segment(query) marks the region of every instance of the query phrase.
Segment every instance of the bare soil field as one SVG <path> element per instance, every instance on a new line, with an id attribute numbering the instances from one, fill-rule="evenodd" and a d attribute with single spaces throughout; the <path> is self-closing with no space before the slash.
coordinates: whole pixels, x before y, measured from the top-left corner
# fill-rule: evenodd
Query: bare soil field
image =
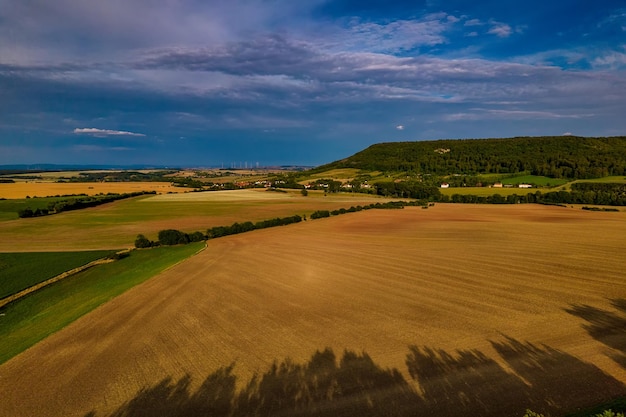
<path id="1" fill-rule="evenodd" d="M 186 188 L 176 187 L 167 182 L 128 182 L 62 183 L 50 181 L 18 181 L 14 183 L 0 183 L 0 198 L 13 199 L 19 199 L 29 197 L 46 197 L 50 196 L 80 194 L 94 195 L 102 193 L 128 193 L 144 191 L 155 191 L 158 193 L 170 193 L 168 192 L 178 193 L 190 190 Z"/>
<path id="2" fill-rule="evenodd" d="M 131 413 L 147 393 L 171 393 L 167 388 L 178 387 L 179 391 L 202 389 L 204 379 L 232 364 L 238 390 L 244 387 L 254 373 L 266 373 L 273 361 L 289 357 L 296 363 L 306 362 L 317 349 L 331 348 L 339 357 L 345 349 L 367 353 L 381 369 L 396 369 L 412 391 L 417 415 L 522 416 L 526 408 L 557 415 L 626 393 L 626 283 L 624 279 L 626 240 L 626 213 L 594 213 L 568 208 L 532 205 L 505 206 L 440 204 L 428 209 L 373 210 L 247 233 L 209 241 L 208 249 L 116 298 L 0 367 L 0 415 L 25 416 L 145 415 Z M 378 396 L 367 399 L 375 407 Z"/>

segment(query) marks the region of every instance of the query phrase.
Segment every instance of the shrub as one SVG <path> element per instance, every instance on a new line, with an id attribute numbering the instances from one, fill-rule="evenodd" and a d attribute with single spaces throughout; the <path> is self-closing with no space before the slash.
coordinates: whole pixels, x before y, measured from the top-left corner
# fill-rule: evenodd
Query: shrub
<path id="1" fill-rule="evenodd" d="M 138 234 L 137 237 L 135 241 L 135 247 L 138 248 L 148 248 L 153 246 L 153 242 L 146 238 L 143 234 Z"/>
<path id="2" fill-rule="evenodd" d="M 201 232 L 198 231 L 190 234 L 189 235 L 189 241 L 192 242 L 198 242 L 206 240 L 206 236 Z"/>
<path id="3" fill-rule="evenodd" d="M 189 237 L 187 234 L 177 230 L 171 229 L 167 229 L 159 231 L 158 238 L 159 242 L 163 245 L 169 245 L 186 244 L 190 242 Z"/>
<path id="4" fill-rule="evenodd" d="M 310 217 L 311 219 L 315 219 L 327 217 L 330 217 L 330 212 L 327 210 L 319 210 L 314 212 L 313 212 Z"/>

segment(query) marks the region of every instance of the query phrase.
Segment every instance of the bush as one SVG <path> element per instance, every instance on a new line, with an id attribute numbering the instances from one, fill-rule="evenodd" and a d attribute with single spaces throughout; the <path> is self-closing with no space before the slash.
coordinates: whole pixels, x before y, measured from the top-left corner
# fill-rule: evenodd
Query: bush
<path id="1" fill-rule="evenodd" d="M 158 238 L 159 242 L 163 245 L 170 245 L 185 244 L 189 243 L 190 239 L 189 240 L 189 235 L 180 231 L 172 229 L 168 229 L 159 231 Z"/>
<path id="2" fill-rule="evenodd" d="M 153 246 L 153 242 L 148 239 L 143 235 L 139 234 L 136 239 L 135 242 L 135 247 L 138 248 L 148 248 Z"/>
<path id="3" fill-rule="evenodd" d="M 310 217 L 312 219 L 317 219 L 321 218 L 330 217 L 330 212 L 327 210 L 319 210 L 314 212 L 313 212 Z"/>
<path id="4" fill-rule="evenodd" d="M 198 242 L 206 240 L 206 236 L 201 232 L 198 231 L 190 234 L 189 235 L 189 241 L 192 242 Z"/>

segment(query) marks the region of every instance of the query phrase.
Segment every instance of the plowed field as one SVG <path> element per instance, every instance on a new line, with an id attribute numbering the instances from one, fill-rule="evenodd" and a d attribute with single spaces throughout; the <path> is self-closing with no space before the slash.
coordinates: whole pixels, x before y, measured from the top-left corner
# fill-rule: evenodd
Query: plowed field
<path id="1" fill-rule="evenodd" d="M 142 389 L 151 389 L 168 377 L 175 381 L 188 374 L 192 379 L 189 389 L 196 389 L 208 375 L 233 363 L 239 389 L 256 373 L 265 373 L 273 361 L 289 357 L 296 363 L 306 362 L 317 349 L 332 348 L 338 356 L 346 349 L 367 353 L 380 368 L 396 368 L 415 391 L 422 415 L 522 415 L 525 407 L 555 415 L 626 393 L 626 256 L 626 213 L 597 213 L 567 208 L 530 205 L 506 206 L 438 205 L 429 209 L 374 210 L 259 231 L 209 241 L 207 250 L 123 294 L 0 367 L 0 416 L 83 416 L 92 411 L 99 416 L 122 411 Z"/>

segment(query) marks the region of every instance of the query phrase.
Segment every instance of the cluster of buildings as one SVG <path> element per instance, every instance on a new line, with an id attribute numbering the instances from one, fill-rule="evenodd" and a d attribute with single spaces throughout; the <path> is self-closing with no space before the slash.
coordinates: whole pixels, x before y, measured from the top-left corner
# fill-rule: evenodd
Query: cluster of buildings
<path id="1" fill-rule="evenodd" d="M 492 188 L 490 187 L 497 188 L 512 188 L 515 186 L 512 184 L 502 184 L 501 182 L 497 182 L 492 185 L 488 187 Z M 526 189 L 534 187 L 530 184 L 522 183 L 517 185 L 518 188 Z M 450 184 L 444 182 L 440 184 L 440 188 L 449 188 Z"/>

